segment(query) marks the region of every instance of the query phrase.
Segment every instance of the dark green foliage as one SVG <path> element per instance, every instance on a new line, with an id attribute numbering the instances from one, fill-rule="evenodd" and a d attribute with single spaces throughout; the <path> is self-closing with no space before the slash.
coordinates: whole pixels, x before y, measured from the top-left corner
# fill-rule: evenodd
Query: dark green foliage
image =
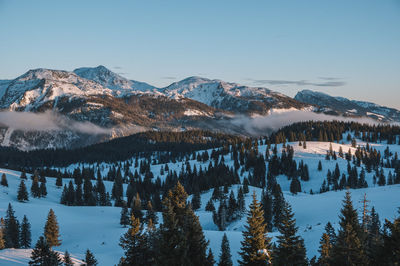
<path id="1" fill-rule="evenodd" d="M 130 222 L 129 211 L 126 205 L 126 203 L 125 203 L 122 208 L 121 210 L 120 223 L 123 227 L 126 227 Z"/>
<path id="2" fill-rule="evenodd" d="M 322 162 L 320 161 L 319 160 L 317 170 L 320 171 L 322 171 Z"/>
<path id="3" fill-rule="evenodd" d="M 337 238 L 336 243 L 333 250 L 333 258 L 335 262 L 339 265 L 367 265 L 367 260 L 362 243 L 362 231 L 358 219 L 358 215 L 356 211 L 353 207 L 351 196 L 349 191 L 347 190 L 345 198 L 343 202 L 343 208 L 341 209 L 340 222 L 340 226 Z"/>
<path id="4" fill-rule="evenodd" d="M 85 260 L 84 260 L 87 266 L 96 266 L 98 263 L 92 252 L 88 249 L 87 250 L 85 256 Z"/>
<path id="5" fill-rule="evenodd" d="M 147 209 L 146 213 L 146 217 L 145 219 L 147 223 L 149 223 L 151 219 L 152 224 L 155 225 L 158 223 L 158 219 L 157 215 L 154 210 L 151 202 L 152 201 L 148 201 L 147 204 L 146 209 Z"/>
<path id="6" fill-rule="evenodd" d="M 19 248 L 20 246 L 19 240 L 20 234 L 19 222 L 18 221 L 14 214 L 14 211 L 11 204 L 9 203 L 6 213 L 6 214 L 4 222 L 4 236 L 5 244 L 6 248 Z"/>
<path id="7" fill-rule="evenodd" d="M 20 236 L 20 247 L 23 248 L 30 248 L 31 246 L 31 226 L 26 216 L 24 215 L 21 225 Z"/>
<path id="8" fill-rule="evenodd" d="M 218 266 L 231 266 L 233 265 L 231 257 L 230 248 L 229 242 L 227 237 L 226 234 L 224 234 L 222 239 L 221 246 L 221 252 L 220 254 Z"/>
<path id="9" fill-rule="evenodd" d="M 29 261 L 29 265 L 38 266 L 53 266 L 62 265 L 62 263 L 58 253 L 52 250 L 51 249 L 51 248 L 43 236 L 40 236 L 40 237 L 31 253 L 31 260 Z"/>
<path id="10" fill-rule="evenodd" d="M 0 185 L 7 187 L 8 187 L 8 182 L 5 174 L 3 173 L 1 177 Z"/>
<path id="11" fill-rule="evenodd" d="M 23 202 L 28 201 L 29 199 L 28 193 L 23 179 L 21 179 L 21 180 L 18 191 L 17 197 L 18 201 Z"/>
<path id="12" fill-rule="evenodd" d="M 67 251 L 65 251 L 63 261 L 64 261 L 64 265 L 67 266 L 72 266 L 74 265 L 70 256 L 69 252 Z"/>
<path id="13" fill-rule="evenodd" d="M 249 207 L 250 209 L 248 213 L 247 221 L 247 225 L 245 225 L 245 231 L 242 232 L 244 238 L 241 242 L 241 250 L 239 253 L 241 257 L 241 261 L 238 261 L 240 265 L 266 265 L 271 264 L 271 249 L 270 238 L 266 236 L 266 225 L 264 221 L 264 216 L 261 204 L 257 201 L 255 192 L 254 191 L 252 202 Z"/>
<path id="14" fill-rule="evenodd" d="M 56 182 L 56 186 L 58 187 L 62 187 L 63 185 L 63 183 L 62 179 L 61 174 L 57 174 Z"/>
<path id="15" fill-rule="evenodd" d="M 192 205 L 193 210 L 196 210 L 200 208 L 201 206 L 201 199 L 200 192 L 197 190 L 193 195 L 191 203 Z"/>
<path id="16" fill-rule="evenodd" d="M 320 256 L 318 260 L 318 264 L 322 266 L 327 266 L 331 265 L 332 259 L 332 250 L 333 246 L 332 246 L 330 238 L 328 234 L 326 233 L 324 233 L 321 238 L 320 242 L 320 246 L 319 250 Z"/>
<path id="17" fill-rule="evenodd" d="M 272 190 L 273 200 L 272 205 L 273 219 L 273 223 L 274 227 L 278 228 L 280 224 L 282 219 L 282 215 L 285 203 L 284 197 L 279 184 L 277 183 L 276 183 Z"/>
<path id="18" fill-rule="evenodd" d="M 56 216 L 53 210 L 51 208 L 48 214 L 46 223 L 44 229 L 44 235 L 46 239 L 46 241 L 50 247 L 57 246 L 61 245 L 61 243 L 59 231 L 59 227 Z"/>
<path id="19" fill-rule="evenodd" d="M 289 203 L 285 202 L 282 212 L 281 222 L 278 227 L 280 233 L 277 237 L 277 246 L 274 252 L 274 265 L 307 265 L 306 252 L 303 239 L 297 235 L 298 228 L 296 226 L 296 222 L 291 207 Z"/>
<path id="20" fill-rule="evenodd" d="M 32 196 L 36 198 L 40 198 L 41 196 L 41 192 L 40 190 L 38 177 L 34 177 L 33 182 L 32 180 L 31 190 Z"/>
<path id="21" fill-rule="evenodd" d="M 384 243 L 383 244 L 383 253 L 382 260 L 385 265 L 399 265 L 400 259 L 400 217 L 398 217 L 392 222 L 386 220 L 385 225 L 386 230 L 384 231 L 383 238 Z"/>
<path id="22" fill-rule="evenodd" d="M 139 220 L 143 218 L 142 206 L 139 194 L 138 192 L 132 201 L 131 212 L 132 216 L 133 215 L 139 219 Z"/>
<path id="23" fill-rule="evenodd" d="M 40 197 L 46 197 L 47 195 L 46 182 L 41 182 L 40 185 L 40 189 L 39 187 L 40 191 Z"/>
<path id="24" fill-rule="evenodd" d="M 301 184 L 297 177 L 294 177 L 291 182 L 290 185 L 290 191 L 291 193 L 296 194 L 299 192 L 301 192 Z"/>
<path id="25" fill-rule="evenodd" d="M 264 214 L 264 220 L 266 224 L 266 227 L 268 231 L 272 231 L 273 226 L 272 225 L 272 217 L 273 219 L 272 206 L 273 200 L 271 195 L 269 191 L 267 190 L 268 191 L 263 190 L 261 196 L 261 202 Z"/>
<path id="26" fill-rule="evenodd" d="M 215 207 L 211 198 L 207 203 L 205 209 L 207 211 L 215 211 Z"/>

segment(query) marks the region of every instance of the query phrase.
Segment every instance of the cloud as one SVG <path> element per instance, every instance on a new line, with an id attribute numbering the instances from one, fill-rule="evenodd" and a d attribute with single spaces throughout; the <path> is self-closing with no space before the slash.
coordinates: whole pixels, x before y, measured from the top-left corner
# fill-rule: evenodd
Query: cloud
<path id="1" fill-rule="evenodd" d="M 123 68 L 119 66 L 115 66 L 112 68 L 120 70 L 121 69 Z"/>
<path id="2" fill-rule="evenodd" d="M 17 130 L 32 131 L 51 131 L 68 130 L 86 134 L 92 134 L 96 135 L 101 134 L 111 134 L 111 129 L 102 128 L 92 123 L 88 122 L 80 122 L 69 119 L 64 116 L 55 113 L 50 111 L 43 113 L 20 112 L 8 111 L 0 112 L 0 125 Z"/>
<path id="3" fill-rule="evenodd" d="M 318 77 L 319 79 L 326 80 L 331 80 L 329 81 L 338 80 L 342 80 L 342 78 L 332 77 Z"/>
<path id="4" fill-rule="evenodd" d="M 283 127 L 297 122 L 310 121 L 310 120 L 317 121 L 341 121 L 350 122 L 352 121 L 360 123 L 375 124 L 379 124 L 379 122 L 375 120 L 368 118 L 352 118 L 348 117 L 327 115 L 313 112 L 309 111 L 293 110 L 289 110 L 282 112 L 272 112 L 271 114 L 264 116 L 255 116 L 251 117 L 247 116 L 237 116 L 233 118 L 220 121 L 224 126 L 232 126 L 237 129 L 241 129 L 248 134 L 254 136 L 267 135 Z"/>
<path id="5" fill-rule="evenodd" d="M 178 79 L 176 77 L 170 76 L 165 76 L 167 77 L 162 77 L 162 79 L 173 80 Z"/>
<path id="6" fill-rule="evenodd" d="M 251 80 L 256 85 L 287 85 L 306 86 L 310 86 L 331 87 L 336 87 L 343 86 L 347 83 L 343 81 L 335 81 L 331 80 L 323 82 L 312 82 L 305 80 L 276 80 L 256 79 L 248 79 Z"/>

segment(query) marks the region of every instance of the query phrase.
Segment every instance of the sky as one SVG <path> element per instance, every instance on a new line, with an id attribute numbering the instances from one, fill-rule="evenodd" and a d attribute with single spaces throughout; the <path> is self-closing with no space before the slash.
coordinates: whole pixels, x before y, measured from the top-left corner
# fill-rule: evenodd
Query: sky
<path id="1" fill-rule="evenodd" d="M 146 82 L 160 87 L 190 76 L 199 76 L 254 86 L 268 87 L 293 97 L 298 90 L 309 89 L 352 99 L 365 100 L 400 109 L 400 0 L 346 0 L 324 1 L 319 0 L 295 1 L 235 1 L 177 1 L 171 0 L 165 1 L 104 1 L 96 0 L 76 1 L 27 1 L 0 0 L 0 79 L 13 79 L 32 68 L 44 68 L 72 70 L 79 67 L 103 65 L 127 78 Z"/>

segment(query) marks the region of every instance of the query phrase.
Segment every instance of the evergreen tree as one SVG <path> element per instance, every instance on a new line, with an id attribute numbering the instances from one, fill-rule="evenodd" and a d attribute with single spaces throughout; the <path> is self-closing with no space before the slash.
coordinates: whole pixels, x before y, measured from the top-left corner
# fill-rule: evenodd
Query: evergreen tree
<path id="1" fill-rule="evenodd" d="M 20 178 L 23 179 L 27 180 L 27 176 L 25 171 L 24 169 L 21 173 Z"/>
<path id="2" fill-rule="evenodd" d="M 266 191 L 263 190 L 262 193 L 261 198 L 261 202 L 264 213 L 264 220 L 266 224 L 267 228 L 267 231 L 272 231 L 272 220 L 273 216 L 272 209 L 272 203 L 273 199 L 268 190 Z"/>
<path id="3" fill-rule="evenodd" d="M 139 220 L 143 218 L 142 206 L 139 194 L 138 192 L 135 197 L 132 201 L 131 212 L 131 214 L 138 218 Z"/>
<path id="4" fill-rule="evenodd" d="M 227 237 L 225 233 L 224 234 L 222 239 L 221 248 L 221 254 L 220 254 L 218 266 L 231 266 L 233 265 L 231 257 L 230 248 L 229 242 Z"/>
<path id="5" fill-rule="evenodd" d="M 211 248 L 210 248 L 208 252 L 207 258 L 207 262 L 206 266 L 214 266 L 216 262 L 215 261 Z"/>
<path id="6" fill-rule="evenodd" d="M 244 213 L 245 209 L 245 200 L 243 190 L 241 185 L 238 190 L 238 194 L 237 199 L 238 210 L 240 213 L 240 214 Z"/>
<path id="7" fill-rule="evenodd" d="M 252 202 L 249 207 L 250 209 L 248 213 L 247 221 L 247 225 L 245 225 L 245 231 L 242 232 L 244 240 L 240 242 L 242 246 L 239 253 L 241 256 L 241 260 L 237 262 L 241 265 L 266 265 L 271 264 L 271 249 L 270 238 L 266 236 L 266 225 L 264 221 L 263 211 L 260 203 L 257 201 L 255 192 L 254 191 Z"/>
<path id="8" fill-rule="evenodd" d="M 336 243 L 336 239 L 337 237 L 335 231 L 331 223 L 329 222 L 328 222 L 325 227 L 325 232 L 329 237 L 330 242 L 333 248 L 333 245 L 334 247 Z"/>
<path id="9" fill-rule="evenodd" d="M 87 266 L 97 266 L 98 263 L 92 252 L 88 249 L 87 250 L 85 256 L 85 260 L 84 260 Z"/>
<path id="10" fill-rule="evenodd" d="M 29 199 L 27 190 L 23 179 L 21 179 L 18 191 L 18 193 L 17 197 L 18 201 L 23 202 L 28 201 Z"/>
<path id="11" fill-rule="evenodd" d="M 62 187 L 63 185 L 63 183 L 62 179 L 61 174 L 57 174 L 56 182 L 56 186 L 58 187 Z"/>
<path id="12" fill-rule="evenodd" d="M 126 204 L 125 202 L 121 210 L 120 223 L 123 227 L 126 227 L 130 222 L 129 211 L 126 205 Z"/>
<path id="13" fill-rule="evenodd" d="M 68 251 L 65 251 L 63 261 L 64 261 L 64 265 L 67 266 L 72 266 L 75 264 L 72 261 L 72 260 Z"/>
<path id="14" fill-rule="evenodd" d="M 320 246 L 319 250 L 320 256 L 318 260 L 318 265 L 324 266 L 328 266 L 331 265 L 332 257 L 331 258 L 332 252 L 332 246 L 330 238 L 328 234 L 327 233 L 323 233 L 323 234 L 320 241 Z"/>
<path id="15" fill-rule="evenodd" d="M 74 197 L 71 197 L 71 201 L 73 199 L 75 200 L 70 204 L 77 206 L 82 206 L 84 204 L 83 197 L 82 185 L 79 182 L 76 186 L 75 192 L 74 193 Z M 72 190 L 71 193 L 72 195 Z"/>
<path id="16" fill-rule="evenodd" d="M 6 246 L 5 240 L 4 237 L 4 229 L 3 225 L 0 225 L 0 250 L 4 249 Z"/>
<path id="17" fill-rule="evenodd" d="M 193 195 L 191 203 L 192 205 L 193 210 L 196 210 L 200 208 L 201 206 L 201 196 L 199 191 L 197 190 Z"/>
<path id="18" fill-rule="evenodd" d="M 34 177 L 33 182 L 32 180 L 31 190 L 32 196 L 36 198 L 40 198 L 41 194 L 40 190 L 38 177 Z"/>
<path id="19" fill-rule="evenodd" d="M 349 191 L 347 191 L 345 198 L 343 202 L 343 208 L 341 209 L 340 222 L 339 221 L 340 227 L 336 242 L 336 244 L 333 249 L 333 259 L 335 264 L 342 265 L 367 265 L 367 260 L 361 240 L 361 235 L 362 231 L 358 220 L 358 216 L 356 211 L 353 207 L 351 196 Z"/>
<path id="20" fill-rule="evenodd" d="M 18 221 L 14 214 L 14 211 L 11 204 L 9 203 L 6 213 L 4 229 L 4 234 L 5 244 L 6 248 L 20 248 L 19 241 L 20 230 Z"/>
<path id="21" fill-rule="evenodd" d="M 145 220 L 146 220 L 148 224 L 151 219 L 152 224 L 154 225 L 158 223 L 158 219 L 157 215 L 154 210 L 152 205 L 151 201 L 148 201 L 147 204 L 146 208 L 147 208 L 146 216 Z"/>
<path id="22" fill-rule="evenodd" d="M 61 244 L 60 236 L 59 231 L 59 227 L 56 216 L 53 210 L 51 208 L 48 214 L 46 223 L 44 229 L 44 235 L 46 239 L 46 241 L 50 247 L 56 246 L 60 246 Z"/>
<path id="23" fill-rule="evenodd" d="M 383 239 L 381 231 L 381 225 L 380 221 L 379 216 L 376 212 L 374 207 L 373 206 L 371 210 L 369 222 L 367 226 L 366 247 L 366 253 L 369 259 L 371 265 L 379 265 L 380 262 L 381 264 L 381 260 L 380 256 L 382 252 L 383 246 Z"/>
<path id="24" fill-rule="evenodd" d="M 284 197 L 279 184 L 277 182 L 272 189 L 273 200 L 272 204 L 273 218 L 273 225 L 277 228 L 278 228 L 280 223 L 281 223 L 283 210 L 285 203 Z"/>
<path id="25" fill-rule="evenodd" d="M 31 226 L 25 214 L 24 216 L 21 224 L 20 237 L 20 247 L 23 248 L 30 248 L 31 246 Z"/>
<path id="26" fill-rule="evenodd" d="M 0 185 L 7 187 L 8 187 L 8 182 L 5 174 L 3 173 L 1 177 Z"/>
<path id="27" fill-rule="evenodd" d="M 40 185 L 40 189 L 39 187 L 40 193 L 40 197 L 46 197 L 47 195 L 46 182 L 41 182 Z"/>
<path id="28" fill-rule="evenodd" d="M 58 253 L 54 251 L 52 251 L 49 245 L 43 236 L 40 236 L 40 237 L 31 253 L 31 260 L 29 261 L 29 265 L 38 266 L 53 266 L 62 265 L 62 263 Z"/>
<path id="29" fill-rule="evenodd" d="M 320 171 L 322 171 L 322 162 L 320 161 L 319 160 L 317 170 Z"/>
<path id="30" fill-rule="evenodd" d="M 274 257 L 274 263 L 277 265 L 307 265 L 306 251 L 304 246 L 304 242 L 302 238 L 297 235 L 298 227 L 296 227 L 296 222 L 291 207 L 289 203 L 285 202 L 284 207 L 282 211 L 282 218 L 281 222 L 278 227 L 280 234 L 277 238 L 277 242 L 278 244 L 275 250 Z"/>
<path id="31" fill-rule="evenodd" d="M 207 211 L 211 211 L 211 212 L 215 211 L 215 207 L 211 198 L 207 203 L 205 209 Z"/>
<path id="32" fill-rule="evenodd" d="M 133 214 L 131 217 L 131 225 L 127 232 L 121 237 L 119 245 L 124 249 L 124 256 L 120 260 L 119 265 L 127 265 L 125 266 L 134 265 L 148 265 L 148 261 L 149 259 L 147 255 L 147 247 L 145 234 L 143 233 L 143 229 L 138 218 L 135 218 Z"/>
<path id="33" fill-rule="evenodd" d="M 379 262 L 383 265 L 399 265 L 400 259 L 400 217 L 398 217 L 392 222 L 386 220 L 385 225 L 386 230 L 384 231 L 383 238 L 384 244 L 383 249 L 382 260 Z"/>
<path id="34" fill-rule="evenodd" d="M 290 192 L 294 194 L 298 194 L 296 193 L 301 192 L 301 184 L 297 177 L 293 177 L 295 178 L 292 178 L 292 180 L 290 184 Z"/>

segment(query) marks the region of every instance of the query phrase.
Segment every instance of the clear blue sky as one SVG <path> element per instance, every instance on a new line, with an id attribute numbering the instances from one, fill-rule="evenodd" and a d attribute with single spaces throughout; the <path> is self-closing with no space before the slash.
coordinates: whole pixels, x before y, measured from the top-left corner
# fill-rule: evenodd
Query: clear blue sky
<path id="1" fill-rule="evenodd" d="M 0 79 L 10 79 L 22 74 L 29 69 L 42 67 L 69 70 L 83 66 L 96 66 L 101 64 L 126 77 L 162 87 L 185 77 L 195 75 L 252 85 L 261 85 L 293 96 L 300 89 L 311 89 L 355 99 L 368 100 L 400 109 L 400 0 L 320 1 L 157 1 L 28 1 L 0 0 Z"/>

